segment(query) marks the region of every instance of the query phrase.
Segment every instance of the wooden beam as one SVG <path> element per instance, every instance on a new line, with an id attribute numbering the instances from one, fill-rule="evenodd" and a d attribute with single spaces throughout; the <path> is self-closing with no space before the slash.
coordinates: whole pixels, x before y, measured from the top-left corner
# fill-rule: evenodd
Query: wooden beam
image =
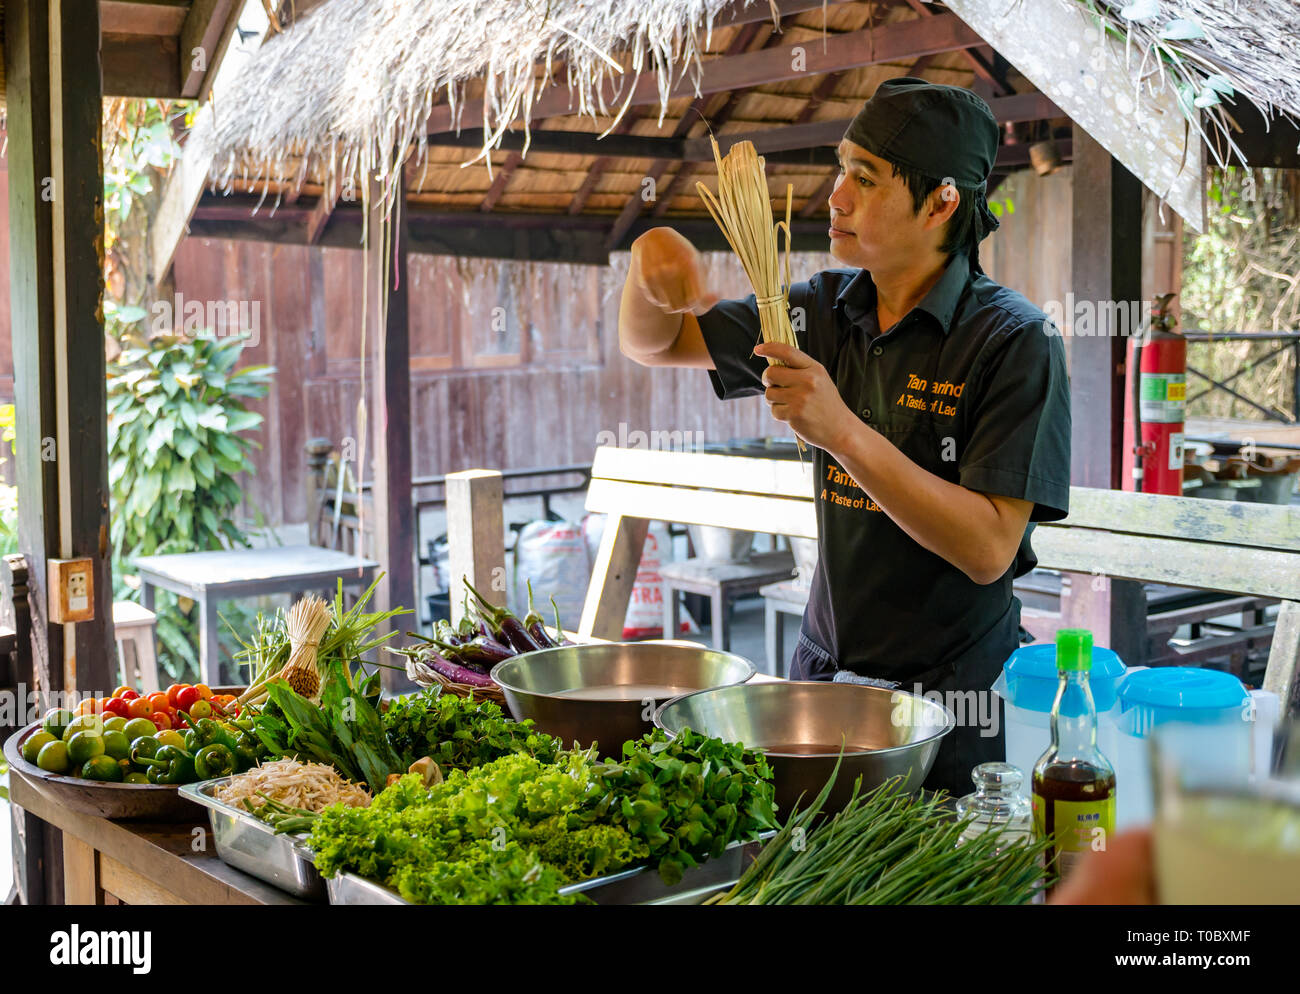
<path id="1" fill-rule="evenodd" d="M 447 473 L 445 488 L 449 550 L 451 621 L 455 625 L 463 615 L 463 605 L 467 592 L 463 578 L 499 606 L 506 606 L 505 558 L 503 512 L 503 480 L 501 472 L 478 469 Z"/>
<path id="2" fill-rule="evenodd" d="M 479 210 L 486 213 L 492 211 L 496 204 L 504 193 L 512 176 L 523 161 L 523 155 L 519 152 L 511 152 L 506 159 L 497 169 L 493 181 L 479 206 Z"/>
<path id="3" fill-rule="evenodd" d="M 960 54 L 970 64 L 978 79 L 982 80 L 991 87 L 995 95 L 1007 95 L 1014 92 L 1004 79 L 1000 79 L 994 72 L 992 67 L 984 58 L 971 48 L 962 48 Z M 937 16 L 935 11 L 921 0 L 906 0 L 907 4 L 920 15 L 927 18 Z"/>
<path id="4" fill-rule="evenodd" d="M 220 49 L 223 39 L 228 36 L 227 25 L 233 19 L 237 19 L 243 0 L 194 0 L 180 34 L 178 69 L 182 95 L 187 98 L 196 98 L 200 96 L 205 78 L 220 65 Z"/>
<path id="5" fill-rule="evenodd" d="M 392 208 L 391 243 L 384 238 L 384 218 L 380 184 L 372 178 L 368 198 L 369 212 L 368 241 L 364 256 L 367 285 L 367 311 L 365 318 L 373 390 L 366 411 L 367 428 L 373 445 L 371 464 L 373 468 L 374 550 L 366 550 L 383 564 L 384 573 L 376 592 L 377 610 L 415 606 L 415 536 L 414 511 L 411 498 L 412 438 L 410 427 L 410 369 L 407 205 L 401 196 Z M 384 685 L 395 688 L 394 671 L 384 670 Z M 397 618 L 392 626 L 400 631 L 407 622 Z M 371 467 L 361 466 L 362 476 Z"/>
<path id="6" fill-rule="evenodd" d="M 188 0 L 99 0 L 101 29 L 102 33 L 155 35 L 179 35 L 186 19 L 189 7 Z"/>
<path id="7" fill-rule="evenodd" d="M 99 67 L 100 34 L 96 8 L 72 0 L 50 0 L 50 116 L 55 364 L 60 550 L 62 558 L 90 558 L 93 570 L 93 620 L 68 626 L 64 644 L 64 686 L 83 691 L 110 691 L 117 682 L 115 641 L 113 637 L 105 362 L 103 348 L 103 183 L 101 137 L 102 98 Z"/>
<path id="8" fill-rule="evenodd" d="M 156 287 L 164 280 L 170 268 L 181 239 L 186 235 L 190 218 L 207 182 L 212 159 L 210 154 L 202 153 L 188 144 L 167 177 L 158 209 L 150 228 L 150 275 Z M 220 48 L 214 62 L 209 63 L 201 85 L 205 97 L 216 79 L 224 80 L 238 70 L 231 60 L 232 47 L 228 44 Z M 265 31 L 265 23 L 260 20 L 257 34 L 246 43 L 254 49 L 261 44 Z M 200 118 L 210 118 L 213 112 L 210 102 L 205 102 L 196 115 Z M 242 0 L 240 6 L 229 11 L 228 18 L 232 29 L 242 8 Z M 246 45 L 241 39 L 240 50 Z M 196 120 L 196 128 L 202 122 Z"/>
<path id="9" fill-rule="evenodd" d="M 566 213 L 573 215 L 581 214 L 604 173 L 611 159 L 606 155 L 602 155 L 593 162 L 570 203 Z M 637 121 L 648 115 L 634 108 L 628 111 L 611 134 L 616 137 L 629 133 Z"/>
<path id="10" fill-rule="evenodd" d="M 1123 447 L 1128 444 L 1123 432 L 1124 391 L 1127 338 L 1110 326 L 1115 310 L 1104 303 L 1141 300 L 1141 183 L 1081 128 L 1076 127 L 1073 142 L 1071 287 L 1077 299 L 1094 303 L 1100 320 L 1092 335 L 1069 338 L 1072 407 L 1072 483 L 1077 486 L 1120 490 Z M 1140 583 L 1076 573 L 1070 577 L 1069 595 L 1062 598 L 1062 618 L 1068 625 L 1092 629 L 1097 644 L 1112 648 L 1130 665 L 1142 665 L 1146 650 L 1146 602 Z"/>
<path id="11" fill-rule="evenodd" d="M 105 34 L 102 39 L 103 92 L 105 96 L 169 99 L 180 99 L 182 95 L 178 53 L 180 49 L 176 35 L 152 36 L 125 34 Z"/>
<path id="12" fill-rule="evenodd" d="M 704 62 L 699 85 L 700 96 L 825 73 L 903 60 L 925 54 L 937 54 L 981 44 L 981 38 L 954 15 L 944 14 L 928 18 L 888 23 L 873 29 L 828 36 L 823 43 L 798 43 L 732 56 L 726 56 Z M 629 100 L 632 107 L 660 102 L 658 76 L 653 73 L 643 73 L 636 78 L 630 98 L 606 89 L 606 104 L 620 106 Z M 532 120 L 576 112 L 567 89 L 549 87 L 532 108 Z M 426 126 L 426 133 L 432 135 L 453 130 L 450 107 L 441 104 L 433 109 Z M 688 74 L 675 82 L 668 93 L 669 99 L 696 95 L 696 87 Z"/>

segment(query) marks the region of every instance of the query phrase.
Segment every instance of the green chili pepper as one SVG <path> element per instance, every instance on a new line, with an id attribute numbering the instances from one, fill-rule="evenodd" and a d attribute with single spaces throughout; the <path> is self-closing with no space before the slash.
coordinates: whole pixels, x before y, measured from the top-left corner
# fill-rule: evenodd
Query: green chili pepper
<path id="1" fill-rule="evenodd" d="M 194 768 L 198 779 L 203 780 L 215 779 L 233 774 L 236 769 L 236 759 L 231 750 L 224 745 L 218 743 L 214 743 L 199 750 L 194 757 Z"/>
<path id="2" fill-rule="evenodd" d="M 161 747 L 157 739 L 152 736 L 140 736 L 132 741 L 129 752 L 130 761 L 136 765 L 143 765 L 143 760 L 154 758 Z"/>
<path id="3" fill-rule="evenodd" d="M 153 758 L 142 757 L 135 762 L 148 768 L 149 782 L 156 785 L 175 785 L 192 782 L 196 779 L 193 755 L 175 746 L 162 746 Z"/>
<path id="4" fill-rule="evenodd" d="M 262 753 L 261 743 L 253 733 L 241 730 L 235 738 L 235 756 L 240 773 L 256 765 Z"/>

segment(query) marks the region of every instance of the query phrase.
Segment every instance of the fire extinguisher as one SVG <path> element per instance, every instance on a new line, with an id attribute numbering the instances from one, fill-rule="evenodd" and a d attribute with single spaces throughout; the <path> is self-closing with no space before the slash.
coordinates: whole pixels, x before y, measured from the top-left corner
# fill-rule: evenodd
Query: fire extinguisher
<path id="1" fill-rule="evenodd" d="M 1174 294 L 1165 294 L 1154 302 L 1148 339 L 1135 338 L 1128 368 L 1131 397 L 1132 450 L 1130 460 L 1134 490 L 1147 493 L 1178 495 L 1182 494 L 1186 387 L 1186 340 L 1175 328 L 1176 319 L 1169 310 Z"/>

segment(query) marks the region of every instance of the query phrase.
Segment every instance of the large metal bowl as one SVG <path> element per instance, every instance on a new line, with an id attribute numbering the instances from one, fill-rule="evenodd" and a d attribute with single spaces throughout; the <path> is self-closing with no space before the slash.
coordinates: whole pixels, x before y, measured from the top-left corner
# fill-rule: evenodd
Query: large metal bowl
<path id="1" fill-rule="evenodd" d="M 673 736 L 684 728 L 765 751 L 773 769 L 776 801 L 786 815 L 802 794 L 805 808 L 830 778 L 843 742 L 845 759 L 825 810 L 834 812 L 847 803 L 855 780 L 860 776 L 864 792 L 894 776 L 904 777 L 905 790 L 918 790 L 934 762 L 942 737 L 955 727 L 955 716 L 941 704 L 910 693 L 845 683 L 780 681 L 714 689 L 685 695 L 664 704 L 655 715 L 655 724 Z"/>
<path id="2" fill-rule="evenodd" d="M 658 704 L 691 691 L 744 683 L 755 674 L 755 666 L 740 656 L 693 645 L 647 642 L 639 643 L 599 643 L 565 646 L 531 652 L 496 664 L 490 676 L 503 690 L 510 711 L 517 719 L 532 719 L 540 730 L 559 737 L 566 745 L 599 743 L 601 755 L 619 758 L 623 743 L 651 731 L 654 712 Z"/>

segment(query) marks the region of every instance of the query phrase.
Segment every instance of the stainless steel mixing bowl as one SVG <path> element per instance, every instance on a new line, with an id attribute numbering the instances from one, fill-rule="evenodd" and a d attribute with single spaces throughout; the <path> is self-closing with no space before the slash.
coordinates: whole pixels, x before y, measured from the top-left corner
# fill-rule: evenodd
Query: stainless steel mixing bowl
<path id="1" fill-rule="evenodd" d="M 765 751 L 773 769 L 776 800 L 784 816 L 802 793 L 805 808 L 829 779 L 843 742 L 844 760 L 825 811 L 839 810 L 848 800 L 855 778 L 861 777 L 864 791 L 894 776 L 904 776 L 906 789 L 917 790 L 933 765 L 942 737 L 955 727 L 955 716 L 943 705 L 910 693 L 844 683 L 783 681 L 719 688 L 686 695 L 663 704 L 655 716 L 655 723 L 672 736 L 684 728 Z"/>
<path id="2" fill-rule="evenodd" d="M 700 689 L 740 684 L 752 678 L 756 668 L 743 657 L 694 645 L 646 642 L 642 643 L 597 643 L 538 650 L 495 665 L 490 675 L 502 687 L 509 709 L 517 719 L 533 719 L 538 729 L 559 737 L 566 745 L 599 742 L 601 755 L 619 758 L 623 743 L 651 731 L 654 711 L 664 701 Z"/>

